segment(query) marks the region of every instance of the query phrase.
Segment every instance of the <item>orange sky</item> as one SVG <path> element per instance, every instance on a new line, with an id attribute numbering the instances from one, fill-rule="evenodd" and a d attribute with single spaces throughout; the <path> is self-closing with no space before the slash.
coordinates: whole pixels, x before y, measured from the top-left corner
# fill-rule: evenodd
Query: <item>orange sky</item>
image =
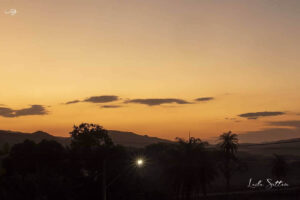
<path id="1" fill-rule="evenodd" d="M 299 59 L 300 45 L 300 0 L 225 0 L 153 0 L 149 1 L 131 0 L 0 0 L 0 23 L 1 27 L 0 48 L 0 129 L 5 129 L 32 132 L 36 130 L 43 130 L 55 135 L 67 136 L 73 125 L 82 122 L 91 122 L 100 124 L 106 128 L 128 131 L 171 139 L 178 137 L 187 137 L 189 130 L 193 136 L 203 138 L 214 137 L 225 131 L 232 130 L 238 133 L 260 130 L 269 127 L 268 122 L 277 121 L 300 120 L 300 63 Z M 154 106 L 123 102 L 138 99 L 154 99 L 162 99 L 167 98 L 185 100 L 187 104 L 167 103 Z M 11 117 L 5 116 L 3 109 L 19 110 L 30 108 L 31 105 L 41 105 L 47 114 L 22 114 Z M 119 100 L 106 103 L 83 102 L 90 96 L 117 95 Z M 237 116 L 244 113 L 267 112 L 283 112 L 279 115 L 261 116 L 252 120 Z M 10 8 L 15 8 L 18 12 L 14 17 L 3 13 Z M 194 99 L 213 96 L 213 100 L 196 102 Z M 116 108 L 102 108 L 103 105 L 116 105 L 121 106 Z M 84 101 L 74 104 L 63 104 L 74 100 Z"/>

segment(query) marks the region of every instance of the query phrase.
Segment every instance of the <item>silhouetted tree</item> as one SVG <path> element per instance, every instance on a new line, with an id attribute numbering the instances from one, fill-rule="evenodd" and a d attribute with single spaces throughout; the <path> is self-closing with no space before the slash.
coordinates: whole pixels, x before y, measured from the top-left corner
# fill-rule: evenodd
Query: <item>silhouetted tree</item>
<path id="1" fill-rule="evenodd" d="M 223 134 L 219 136 L 220 143 L 219 144 L 222 151 L 225 152 L 228 157 L 235 157 L 236 151 L 237 153 L 238 145 L 238 138 L 237 134 L 233 134 L 230 130 L 229 132 Z"/>
<path id="2" fill-rule="evenodd" d="M 109 181 L 122 171 L 122 169 L 126 164 L 125 160 L 127 159 L 126 151 L 123 147 L 114 145 L 112 140 L 109 136 L 107 130 L 103 129 L 100 125 L 83 123 L 78 126 L 74 126 L 73 130 L 74 131 L 70 132 L 71 138 L 71 147 L 73 152 L 75 152 L 75 157 L 81 161 L 81 170 L 84 175 L 87 179 L 91 179 L 97 185 L 102 185 L 99 195 L 101 194 L 103 200 L 106 200 L 107 185 Z"/>
<path id="3" fill-rule="evenodd" d="M 107 159 L 111 150 L 114 145 L 111 139 L 108 134 L 107 130 L 103 129 L 100 125 L 83 123 L 78 126 L 74 126 L 72 132 L 70 132 L 71 138 L 71 150 L 75 153 L 75 157 L 80 159 L 82 166 L 82 170 L 91 175 L 95 177 L 99 175 L 103 163 L 105 159 Z"/>
<path id="4" fill-rule="evenodd" d="M 62 193 L 66 184 L 63 182 L 64 172 L 65 150 L 62 145 L 55 141 L 50 141 L 44 140 L 37 144 L 32 141 L 27 140 L 22 143 L 13 146 L 8 157 L 4 159 L 3 164 L 6 171 L 5 177 L 4 177 L 8 184 L 6 184 L 6 190 L 10 191 L 11 199 L 43 199 L 41 198 L 56 199 L 62 196 L 64 199 L 64 194 L 68 194 L 66 192 Z"/>
<path id="5" fill-rule="evenodd" d="M 78 148 L 76 147 L 83 148 L 93 148 L 103 146 L 112 146 L 113 144 L 112 140 L 111 139 L 108 134 L 107 130 L 103 129 L 102 126 L 94 124 L 83 123 L 78 126 L 74 126 L 72 132 L 70 132 L 71 138 L 71 147 L 74 148 Z"/>
<path id="6" fill-rule="evenodd" d="M 8 158 L 4 160 L 3 164 L 9 174 L 11 171 L 12 173 L 16 172 L 24 176 L 29 173 L 35 173 L 37 164 L 37 160 L 35 159 L 35 155 L 37 151 L 36 146 L 36 145 L 33 141 L 29 140 L 25 140 L 23 143 L 15 144 L 12 148 L 10 152 L 10 154 Z"/>
<path id="7" fill-rule="evenodd" d="M 165 163 L 165 172 L 167 176 L 167 180 L 172 183 L 175 190 L 175 194 L 178 199 L 186 199 L 186 200 L 198 198 L 201 190 L 204 196 L 206 196 L 207 190 L 207 185 L 213 181 L 217 174 L 214 163 L 212 159 L 210 159 L 209 152 L 205 150 L 205 143 L 200 140 L 201 139 L 191 137 L 188 141 L 178 138 L 177 139 L 177 144 L 170 151 Z"/>
<path id="8" fill-rule="evenodd" d="M 6 171 L 2 166 L 1 160 L 6 156 L 7 156 L 10 150 L 10 147 L 8 143 L 5 143 L 0 151 L 0 179 L 6 172 Z"/>
<path id="9" fill-rule="evenodd" d="M 2 149 L 0 151 L 0 156 L 3 155 L 5 155 L 9 153 L 10 149 L 10 145 L 7 143 L 5 143 L 2 147 Z"/>
<path id="10" fill-rule="evenodd" d="M 226 187 L 227 193 L 230 189 L 230 181 L 234 172 L 236 171 L 239 166 L 237 162 L 236 153 L 238 149 L 238 138 L 237 134 L 233 134 L 230 130 L 229 132 L 223 134 L 219 136 L 219 141 L 220 139 L 219 146 L 222 154 L 221 159 L 220 165 L 220 170 L 224 177 L 226 181 Z"/>
<path id="11" fill-rule="evenodd" d="M 274 153 L 274 157 L 272 163 L 272 174 L 275 178 L 280 179 L 286 178 L 288 170 L 288 165 L 286 161 L 283 156 L 282 156 L 275 154 Z"/>

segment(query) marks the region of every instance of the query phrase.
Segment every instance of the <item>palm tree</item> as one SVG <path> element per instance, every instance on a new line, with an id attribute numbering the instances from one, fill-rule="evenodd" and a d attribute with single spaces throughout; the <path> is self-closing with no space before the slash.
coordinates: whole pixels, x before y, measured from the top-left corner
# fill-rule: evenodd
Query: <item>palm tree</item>
<path id="1" fill-rule="evenodd" d="M 230 156 L 235 156 L 236 151 L 237 153 L 238 145 L 238 138 L 237 134 L 233 134 L 230 130 L 229 132 L 223 134 L 219 136 L 220 144 L 219 142 L 222 151 L 227 155 Z"/>
<path id="2" fill-rule="evenodd" d="M 223 155 L 221 160 L 223 161 L 220 166 L 221 171 L 226 181 L 226 189 L 228 193 L 230 189 L 230 180 L 232 176 L 232 175 L 237 167 L 236 162 L 237 161 L 236 157 L 236 153 L 238 149 L 238 138 L 237 134 L 233 134 L 230 130 L 229 132 L 223 134 L 219 136 L 220 143 L 219 144 L 222 155 Z"/>
<path id="3" fill-rule="evenodd" d="M 178 138 L 176 138 L 178 142 L 168 153 L 164 164 L 165 168 L 165 172 L 167 180 L 171 182 L 177 198 L 187 200 L 198 198 L 201 190 L 204 196 L 206 196 L 207 186 L 209 184 L 213 181 L 217 174 L 214 163 L 209 154 L 205 149 L 205 143 L 200 140 L 201 139 L 191 137 L 188 141 Z"/>

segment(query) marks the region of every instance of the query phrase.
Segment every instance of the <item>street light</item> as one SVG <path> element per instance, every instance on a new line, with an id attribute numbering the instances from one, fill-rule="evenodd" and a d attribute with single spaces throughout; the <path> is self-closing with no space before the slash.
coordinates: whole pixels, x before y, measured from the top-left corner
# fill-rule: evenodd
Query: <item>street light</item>
<path id="1" fill-rule="evenodd" d="M 144 163 L 143 159 L 140 158 L 136 160 L 136 164 L 138 167 L 142 167 Z"/>

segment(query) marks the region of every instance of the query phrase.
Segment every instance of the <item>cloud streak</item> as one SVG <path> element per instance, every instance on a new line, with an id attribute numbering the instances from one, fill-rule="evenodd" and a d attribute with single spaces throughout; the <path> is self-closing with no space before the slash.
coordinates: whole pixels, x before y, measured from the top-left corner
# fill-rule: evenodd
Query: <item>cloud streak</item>
<path id="1" fill-rule="evenodd" d="M 296 128 L 300 128 L 300 120 L 291 120 L 287 121 L 279 121 L 269 122 L 268 124 L 272 126 L 276 126 L 289 127 Z"/>
<path id="2" fill-rule="evenodd" d="M 118 105 L 104 105 L 100 107 L 103 108 L 119 108 L 123 106 Z"/>
<path id="3" fill-rule="evenodd" d="M 69 101 L 65 103 L 66 105 L 73 104 L 81 102 L 80 100 L 72 100 L 74 101 Z"/>
<path id="4" fill-rule="evenodd" d="M 258 112 L 248 113 L 244 113 L 237 116 L 249 119 L 256 119 L 262 117 L 277 116 L 287 114 L 284 112 L 269 112 L 266 111 L 262 112 Z"/>
<path id="5" fill-rule="evenodd" d="M 237 118 L 230 118 L 226 117 L 225 120 L 233 121 L 237 123 L 241 122 L 242 121 L 235 119 Z"/>
<path id="6" fill-rule="evenodd" d="M 204 102 L 211 101 L 215 99 L 214 97 L 203 97 L 195 99 L 195 101 L 200 102 Z"/>
<path id="7" fill-rule="evenodd" d="M 142 104 L 150 106 L 155 106 L 165 104 L 175 103 L 178 104 L 189 104 L 191 103 L 187 101 L 182 99 L 170 98 L 152 98 L 148 99 L 134 99 L 125 101 L 124 103 L 131 103 Z"/>
<path id="8" fill-rule="evenodd" d="M 22 116 L 39 115 L 44 115 L 48 114 L 48 112 L 45 108 L 44 106 L 40 105 L 31 105 L 31 107 L 27 108 L 20 109 L 16 110 L 6 107 L 0 107 L 0 116 L 10 118 L 20 117 Z"/>

